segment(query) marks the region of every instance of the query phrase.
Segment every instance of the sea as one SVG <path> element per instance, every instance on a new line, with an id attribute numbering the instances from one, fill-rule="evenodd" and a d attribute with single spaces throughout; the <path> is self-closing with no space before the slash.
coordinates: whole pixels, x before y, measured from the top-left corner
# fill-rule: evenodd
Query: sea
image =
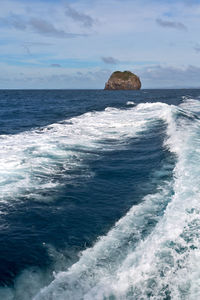
<path id="1" fill-rule="evenodd" d="M 196 89 L 146 90 L 137 91 L 69 90 L 0 90 L 0 300 L 144 300 L 148 299 L 157 300 L 195 300 L 200 299 L 200 90 Z"/>

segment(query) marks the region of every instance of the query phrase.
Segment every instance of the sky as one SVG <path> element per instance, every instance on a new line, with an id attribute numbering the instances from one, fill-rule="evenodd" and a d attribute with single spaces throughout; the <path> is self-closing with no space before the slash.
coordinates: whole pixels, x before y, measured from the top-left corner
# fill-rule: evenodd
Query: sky
<path id="1" fill-rule="evenodd" d="M 0 12 L 0 88 L 5 89 L 102 89 L 112 72 L 118 70 L 130 70 L 141 78 L 143 88 L 181 88 L 200 87 L 200 0 L 67 0 L 0 0 L 1 7 Z"/>

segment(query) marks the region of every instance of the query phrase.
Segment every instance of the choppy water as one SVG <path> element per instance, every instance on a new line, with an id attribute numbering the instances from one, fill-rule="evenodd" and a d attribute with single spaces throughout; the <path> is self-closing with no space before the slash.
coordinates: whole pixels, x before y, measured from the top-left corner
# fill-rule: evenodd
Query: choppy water
<path id="1" fill-rule="evenodd" d="M 0 91 L 0 220 L 0 278 L 1 282 L 0 299 L 11 300 L 68 300 L 163 299 L 200 299 L 200 184 L 199 180 L 200 162 L 200 90 L 142 90 L 135 91 Z"/>

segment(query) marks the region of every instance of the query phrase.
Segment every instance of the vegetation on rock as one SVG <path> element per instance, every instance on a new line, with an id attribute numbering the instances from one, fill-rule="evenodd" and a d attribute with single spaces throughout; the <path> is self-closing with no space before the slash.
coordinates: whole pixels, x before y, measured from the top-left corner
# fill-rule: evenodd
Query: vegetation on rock
<path id="1" fill-rule="evenodd" d="M 105 89 L 108 90 L 137 90 L 141 88 L 141 84 L 140 80 L 138 76 L 129 71 L 123 71 L 125 72 L 118 71 L 114 71 L 116 72 L 113 72 L 105 86 Z"/>

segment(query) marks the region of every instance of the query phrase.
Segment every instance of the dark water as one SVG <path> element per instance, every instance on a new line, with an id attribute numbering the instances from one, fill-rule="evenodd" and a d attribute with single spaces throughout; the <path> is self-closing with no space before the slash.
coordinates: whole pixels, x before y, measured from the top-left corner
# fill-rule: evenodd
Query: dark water
<path id="1" fill-rule="evenodd" d="M 0 280 L 1 284 L 0 299 L 18 300 L 33 299 L 155 299 L 195 299 L 200 291 L 198 283 L 200 272 L 195 261 L 200 260 L 199 239 L 200 188 L 198 180 L 199 172 L 199 136 L 200 90 L 152 90 L 130 91 L 70 90 L 2 91 L 0 93 L 0 139 L 0 187 L 1 191 L 0 212 Z"/>

